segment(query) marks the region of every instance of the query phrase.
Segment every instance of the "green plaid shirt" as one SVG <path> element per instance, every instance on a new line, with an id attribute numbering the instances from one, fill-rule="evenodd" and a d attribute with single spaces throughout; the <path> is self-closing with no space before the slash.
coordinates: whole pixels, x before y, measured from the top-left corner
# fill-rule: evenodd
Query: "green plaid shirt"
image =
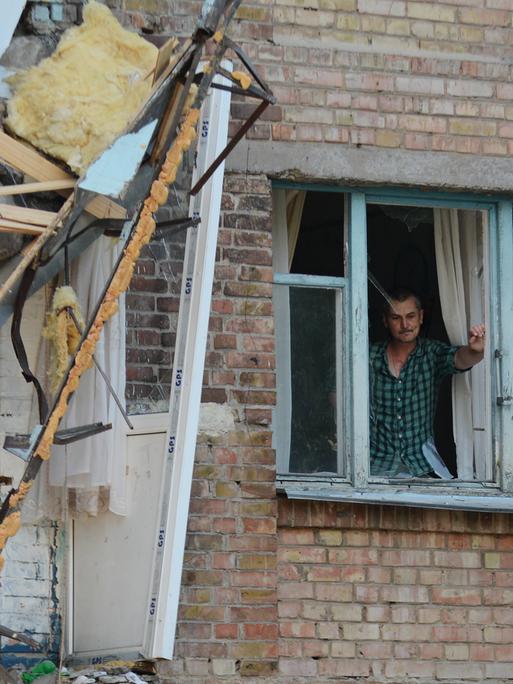
<path id="1" fill-rule="evenodd" d="M 423 455 L 422 446 L 433 434 L 433 426 L 440 383 L 445 376 L 461 372 L 454 366 L 454 356 L 458 347 L 433 340 L 418 338 L 416 347 L 410 355 L 398 378 L 394 377 L 389 370 L 386 352 L 388 341 L 371 345 L 370 354 L 370 406 L 371 474 L 391 477 L 402 471 L 418 477 L 433 470 Z"/>

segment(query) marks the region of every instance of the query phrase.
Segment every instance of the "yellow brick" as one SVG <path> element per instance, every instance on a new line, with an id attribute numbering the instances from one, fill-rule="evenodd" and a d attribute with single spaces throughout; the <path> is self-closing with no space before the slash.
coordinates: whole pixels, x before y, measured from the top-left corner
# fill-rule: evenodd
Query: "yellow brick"
<path id="1" fill-rule="evenodd" d="M 237 11 L 236 15 L 236 19 L 242 19 L 254 21 L 256 22 L 265 21 L 268 19 L 268 10 L 264 7 L 250 7 L 242 5 Z"/>
<path id="2" fill-rule="evenodd" d="M 238 486 L 234 483 L 228 482 L 217 482 L 216 485 L 216 496 L 220 498 L 225 498 L 237 496 L 239 494 L 239 490 Z"/>
<path id="3" fill-rule="evenodd" d="M 491 569 L 495 569 L 500 568 L 500 561 L 501 555 L 498 553 L 484 553 L 484 562 L 485 568 Z"/>
<path id="4" fill-rule="evenodd" d="M 339 29 L 351 31 L 358 30 L 359 26 L 359 17 L 352 15 L 347 15 L 343 14 L 337 16 L 336 25 L 337 29 Z"/>
<path id="5" fill-rule="evenodd" d="M 451 120 L 449 123 L 449 133 L 459 135 L 467 135 L 485 137 L 496 135 L 496 125 L 494 122 L 490 122 L 466 120 Z"/>
<path id="6" fill-rule="evenodd" d="M 199 479 L 214 479 L 218 477 L 220 469 L 216 465 L 203 464 L 199 464 L 195 466 L 194 476 Z"/>
<path id="7" fill-rule="evenodd" d="M 460 26 L 460 39 L 464 42 L 483 42 L 483 30 L 479 28 L 475 28 L 466 26 Z"/>
<path id="8" fill-rule="evenodd" d="M 401 143 L 401 135 L 396 132 L 388 130 L 377 130 L 376 132 L 375 141 L 376 145 L 382 147 L 388 147 L 392 148 L 399 147 Z"/>
<path id="9" fill-rule="evenodd" d="M 270 502 L 242 502 L 240 509 L 242 515 L 259 516 L 275 515 L 274 507 L 274 503 Z"/>
<path id="10" fill-rule="evenodd" d="M 322 43 L 326 42 L 331 48 L 334 40 L 340 43 L 353 43 L 368 44 L 367 36 L 360 32 L 349 32 L 332 30 L 334 31 L 323 31 L 320 38 Z"/>
<path id="11" fill-rule="evenodd" d="M 194 591 L 194 602 L 199 603 L 208 603 L 210 602 L 212 598 L 211 591 L 207 589 L 198 590 L 200 589 Z"/>
<path id="12" fill-rule="evenodd" d="M 385 18 L 377 16 L 369 15 L 362 15 L 361 19 L 362 27 L 362 31 L 366 32 L 381 33 L 385 33 L 386 29 L 386 22 Z"/>
<path id="13" fill-rule="evenodd" d="M 277 667 L 277 662 L 273 661 L 261 661 L 243 660 L 240 664 L 240 675 L 243 677 L 269 677 L 276 673 Z"/>
<path id="14" fill-rule="evenodd" d="M 241 599 L 246 603 L 267 603 L 272 601 L 275 596 L 275 590 L 269 589 L 246 589 L 241 591 Z"/>
<path id="15" fill-rule="evenodd" d="M 319 9 L 319 5 L 318 0 L 275 0 L 275 5 L 284 5 L 291 8 L 298 7 L 305 7 L 311 9 Z"/>
<path id="16" fill-rule="evenodd" d="M 410 17 L 418 19 L 425 19 L 435 21 L 440 21 L 452 23 L 455 22 L 456 14 L 456 9 L 451 7 L 445 7 L 432 2 L 428 3 L 408 3 L 407 14 Z"/>
<path id="17" fill-rule="evenodd" d="M 334 23 L 335 16 L 333 12 L 323 11 L 319 11 L 313 12 L 307 9 L 299 8 L 296 10 L 295 19 L 296 23 L 302 26 L 323 27 L 332 26 Z"/>
<path id="18" fill-rule="evenodd" d="M 410 25 L 408 20 L 403 19 L 392 19 L 388 21 L 386 27 L 386 33 L 396 35 L 410 35 Z"/>
<path id="19" fill-rule="evenodd" d="M 319 0 L 319 7 L 324 10 L 347 11 L 356 11 L 356 0 Z"/>
<path id="20" fill-rule="evenodd" d="M 337 125 L 351 125 L 353 121 L 352 113 L 350 111 L 340 110 L 335 112 L 335 121 Z"/>
<path id="21" fill-rule="evenodd" d="M 342 542 L 342 532 L 338 530 L 322 530 L 318 532 L 318 540 L 320 544 L 324 544 L 330 546 L 339 546 Z"/>
<path id="22" fill-rule="evenodd" d="M 422 50 L 439 51 L 439 52 L 450 53 L 452 52 L 457 53 L 467 52 L 468 48 L 466 44 L 462 42 L 460 43 L 453 42 L 449 44 L 445 44 L 437 42 L 426 40 L 421 40 L 418 47 Z"/>
<path id="23" fill-rule="evenodd" d="M 273 650 L 274 644 L 267 642 L 250 642 L 235 644 L 232 647 L 232 656 L 239 658 L 266 658 Z"/>
<path id="24" fill-rule="evenodd" d="M 276 557 L 268 555 L 244 555 L 240 557 L 238 565 L 240 570 L 274 570 L 276 567 Z"/>
<path id="25" fill-rule="evenodd" d="M 455 25 L 434 23 L 434 34 L 435 38 L 441 40 L 445 40 L 458 41 L 459 39 L 458 27 Z"/>

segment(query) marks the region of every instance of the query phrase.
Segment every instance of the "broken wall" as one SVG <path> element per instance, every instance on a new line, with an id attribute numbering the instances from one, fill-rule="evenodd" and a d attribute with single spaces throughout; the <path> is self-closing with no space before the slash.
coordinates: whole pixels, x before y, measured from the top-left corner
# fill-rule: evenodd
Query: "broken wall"
<path id="1" fill-rule="evenodd" d="M 231 155 L 226 180 L 205 374 L 205 396 L 238 418 L 234 431 L 203 436 L 198 448 L 182 588 L 176 660 L 161 664 L 163 681 L 201 683 L 208 681 L 352 681 L 482 681 L 507 680 L 511 671 L 512 540 L 509 517 L 332 504 L 278 502 L 275 494 L 272 407 L 274 400 L 274 348 L 271 292 L 272 268 L 270 177 L 283 176 L 309 181 L 393 183 L 512 190 L 507 169 L 512 148 L 513 95 L 511 58 L 512 12 L 508 2 L 479 0 L 452 2 L 389 0 L 285 0 L 277 4 L 244 3 L 233 31 L 279 100 L 249 132 L 250 143 Z M 199 4 L 129 0 L 114 7 L 125 24 L 147 31 L 165 29 L 189 36 Z M 130 360 L 141 376 L 131 379 L 143 396 L 170 359 L 159 325 L 142 326 L 151 332 L 153 358 Z M 145 305 L 147 313 L 155 316 L 161 282 L 157 269 L 151 283 L 134 282 L 130 293 L 149 299 L 132 301 L 134 316 Z M 248 106 L 235 100 L 231 108 L 235 122 L 247 117 Z M 54 3 L 29 3 L 29 8 L 50 17 Z M 147 251 L 144 268 L 154 269 L 152 253 Z M 136 350 L 143 338 L 132 337 L 128 345 Z"/>
<path id="2" fill-rule="evenodd" d="M 24 516 L 25 521 L 19 533 L 6 547 L 5 563 L 0 580 L 1 587 L 0 604 L 1 624 L 22 632 L 26 631 L 42 646 L 39 654 L 20 644 L 3 639 L 1 645 L 1 660 L 4 664 L 49 653 L 54 657 L 58 654 L 60 645 L 60 627 L 59 604 L 62 588 L 62 565 L 57 565 L 60 543 L 60 533 L 57 524 L 43 520 L 33 523 L 34 515 L 31 501 L 27 501 Z M 0 441 L 2 445 L 6 433 L 28 433 L 35 421 L 32 385 L 26 382 L 22 376 L 10 340 L 10 320 L 0 330 Z M 41 332 L 45 307 L 45 293 L 43 289 L 29 300 L 25 307 L 25 318 L 22 328 L 29 362 L 33 368 L 40 350 Z M 25 465 L 23 460 L 0 448 L 0 473 L 2 480 L 0 495 L 3 500 L 12 485 L 17 483 L 22 474 Z"/>

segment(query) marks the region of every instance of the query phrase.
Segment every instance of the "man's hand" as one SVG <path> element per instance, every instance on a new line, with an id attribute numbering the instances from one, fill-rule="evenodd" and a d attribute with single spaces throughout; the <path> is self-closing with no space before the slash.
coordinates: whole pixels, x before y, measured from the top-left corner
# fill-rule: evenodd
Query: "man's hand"
<path id="1" fill-rule="evenodd" d="M 484 353 L 485 337 L 485 326 L 482 324 L 473 326 L 469 331 L 468 336 L 468 346 L 471 351 L 482 354 Z"/>
<path id="2" fill-rule="evenodd" d="M 460 347 L 456 352 L 454 362 L 456 367 L 460 370 L 465 370 L 475 365 L 481 361 L 484 355 L 485 337 L 485 327 L 482 323 L 471 328 L 468 335 L 468 345 Z"/>

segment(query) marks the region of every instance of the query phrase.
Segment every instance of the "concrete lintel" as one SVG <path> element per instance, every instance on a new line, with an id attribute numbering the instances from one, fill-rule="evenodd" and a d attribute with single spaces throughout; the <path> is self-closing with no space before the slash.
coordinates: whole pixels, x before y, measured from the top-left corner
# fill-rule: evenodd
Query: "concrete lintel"
<path id="1" fill-rule="evenodd" d="M 342 185 L 388 185 L 437 190 L 502 193 L 513 194 L 513 160 L 509 157 L 492 157 L 455 153 L 359 148 L 327 143 L 300 143 L 242 140 L 227 160 L 227 171 L 236 172 L 264 173 L 270 177 L 302 181 L 327 182 Z"/>

